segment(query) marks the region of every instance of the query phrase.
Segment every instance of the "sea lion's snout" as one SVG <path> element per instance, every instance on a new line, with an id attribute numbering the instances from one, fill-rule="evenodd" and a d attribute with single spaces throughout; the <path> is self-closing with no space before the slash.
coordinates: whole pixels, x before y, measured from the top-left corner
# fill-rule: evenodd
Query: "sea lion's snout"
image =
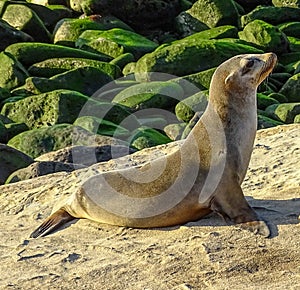
<path id="1" fill-rule="evenodd" d="M 277 57 L 275 53 L 269 52 L 271 53 L 266 53 L 261 55 L 261 59 L 264 63 L 262 70 L 260 74 L 259 80 L 259 84 L 267 78 L 274 68 L 277 62 Z"/>

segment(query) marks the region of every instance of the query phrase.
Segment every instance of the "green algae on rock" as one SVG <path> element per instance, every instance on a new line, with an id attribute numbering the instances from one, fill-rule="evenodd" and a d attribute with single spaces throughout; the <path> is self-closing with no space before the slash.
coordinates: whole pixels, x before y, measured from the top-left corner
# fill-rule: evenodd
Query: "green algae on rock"
<path id="1" fill-rule="evenodd" d="M 300 15 L 300 9 L 296 8 L 286 7 L 261 6 L 260 6 L 259 6 L 247 14 L 241 17 L 241 21 L 242 27 L 246 26 L 249 23 L 257 19 L 259 19 L 273 25 L 277 25 L 282 23 L 294 21 L 299 21 Z"/>
<path id="2" fill-rule="evenodd" d="M 119 125 L 107 120 L 98 118 L 94 116 L 83 116 L 78 118 L 77 118 L 73 124 L 76 126 L 79 126 L 87 130 L 92 133 L 102 135 L 108 136 L 112 136 L 119 139 L 123 139 L 129 136 L 130 132 L 126 129 Z"/>
<path id="3" fill-rule="evenodd" d="M 188 122 L 192 119 L 196 112 L 202 112 L 206 109 L 208 102 L 208 92 L 206 91 L 202 91 L 204 92 L 199 92 L 185 99 L 176 105 L 175 109 L 176 117 L 180 120 L 184 122 Z"/>
<path id="4" fill-rule="evenodd" d="M 113 59 L 106 55 L 100 53 L 94 54 L 96 53 L 87 52 L 79 49 L 62 46 L 58 45 L 42 43 L 35 42 L 33 43 L 16 43 L 9 46 L 4 50 L 11 54 L 19 61 L 25 66 L 30 66 L 35 63 L 43 61 L 47 59 L 61 57 L 70 57 L 79 58 L 92 59 L 102 61 L 109 61 Z"/>
<path id="5" fill-rule="evenodd" d="M 293 21 L 295 22 L 290 22 L 279 24 L 278 27 L 280 30 L 288 36 L 299 38 L 300 38 L 300 22 L 297 22 Z"/>
<path id="6" fill-rule="evenodd" d="M 289 102 L 300 102 L 300 73 L 298 73 L 289 78 L 288 80 L 282 87 L 278 92 L 284 95 L 285 95 Z"/>
<path id="7" fill-rule="evenodd" d="M 86 67 L 79 67 L 54 76 L 48 79 L 46 78 L 33 77 L 27 78 L 23 89 L 34 94 L 39 94 L 56 90 L 60 89 L 64 89 L 73 90 L 89 96 L 93 95 L 96 91 L 106 84 L 110 83 L 113 79 L 110 75 L 106 74 L 103 70 L 93 67 L 84 66 Z"/>
<path id="8" fill-rule="evenodd" d="M 8 145 L 21 151 L 33 158 L 35 158 L 41 155 L 49 152 L 58 150 L 69 146 L 76 145 L 84 145 L 88 146 L 93 145 L 97 145 L 101 146 L 108 145 L 127 145 L 128 143 L 111 137 L 105 136 L 95 135 L 80 127 L 68 124 L 58 124 L 50 127 L 46 127 L 35 129 L 28 131 L 22 133 L 9 140 Z"/>
<path id="9" fill-rule="evenodd" d="M 5 52 L 1 52 L 0 55 L 0 87 L 3 89 L 11 90 L 12 89 L 22 85 L 25 83 L 25 79 L 29 76 L 28 73 L 20 62 L 13 57 L 10 53 Z"/>
<path id="10" fill-rule="evenodd" d="M 130 137 L 128 138 L 128 142 L 130 142 L 130 146 L 131 146 L 139 150 L 159 145 L 168 143 L 172 141 L 170 138 L 156 130 L 155 129 L 142 126 L 134 131 Z"/>
<path id="11" fill-rule="evenodd" d="M 17 29 L 10 25 L 5 21 L 1 19 L 0 20 L 0 35 L 1 39 L 0 46 L 0 51 L 4 50 L 6 47 L 14 43 L 21 42 L 28 42 L 33 41 L 33 38 L 29 35 Z"/>
<path id="12" fill-rule="evenodd" d="M 83 48 L 88 48 L 102 53 L 110 56 L 114 58 L 119 56 L 126 52 L 130 52 L 137 58 L 141 57 L 141 56 L 154 50 L 159 46 L 154 42 L 134 32 L 118 28 L 114 28 L 106 31 L 96 30 L 87 30 L 82 33 L 79 37 L 76 42 L 76 47 Z"/>
<path id="13" fill-rule="evenodd" d="M 149 109 L 153 108 L 170 109 L 175 105 L 182 99 L 183 95 L 183 91 L 180 85 L 170 82 L 162 82 L 156 81 L 154 82 L 148 82 L 134 85 L 125 89 L 116 95 L 112 101 L 112 102 L 124 105 L 135 110 Z"/>
<path id="14" fill-rule="evenodd" d="M 59 90 L 39 95 L 28 97 L 18 101 L 10 103 L 6 103 L 1 110 L 1 114 L 9 118 L 15 122 L 24 123 L 31 129 L 40 127 L 49 126 L 60 123 L 73 123 L 77 117 L 88 98 L 84 95 L 74 91 L 62 90 Z"/>
<path id="15" fill-rule="evenodd" d="M 22 2 L 12 2 L 13 3 L 8 5 L 2 15 L 2 19 L 9 23 L 12 26 L 28 34 L 33 37 L 35 41 L 50 42 L 50 37 L 51 39 L 50 33 L 45 26 L 43 22 L 35 12 L 30 8 L 25 5 L 22 5 Z M 16 3 L 21 3 L 17 5 Z"/>
<path id="16" fill-rule="evenodd" d="M 57 23 L 53 33 L 54 37 L 53 38 L 53 43 L 57 44 L 69 46 L 75 46 L 75 42 L 82 33 L 87 30 L 108 30 L 114 28 L 122 28 L 128 30 L 133 30 L 129 26 L 117 18 L 112 16 L 106 16 L 102 17 L 91 18 L 87 17 L 82 19 L 67 18 L 63 19 Z"/>
<path id="17" fill-rule="evenodd" d="M 300 103 L 285 103 L 283 104 L 275 104 L 270 106 L 265 109 L 266 113 L 272 118 L 279 121 L 289 124 L 294 122 L 294 118 L 299 114 L 300 114 Z"/>
<path id="18" fill-rule="evenodd" d="M 192 36 L 173 42 L 169 45 L 165 46 L 161 46 L 153 52 L 145 55 L 138 60 L 136 64 L 135 71 L 136 79 L 139 81 L 147 81 L 152 79 L 155 77 L 155 72 L 162 72 L 178 76 L 182 76 L 195 73 L 215 67 L 221 64 L 222 62 L 235 55 L 247 53 L 261 53 L 262 51 L 256 48 L 246 45 L 225 40 L 213 40 L 199 39 L 196 34 L 195 38 Z M 154 73 L 151 77 L 153 71 Z"/>
<path id="19" fill-rule="evenodd" d="M 260 20 L 254 20 L 245 26 L 243 32 L 242 30 L 239 34 L 240 39 L 244 40 L 257 46 L 265 51 L 272 51 L 278 54 L 282 54 L 283 53 L 288 52 L 288 42 L 287 38 L 284 33 L 283 33 L 276 27 L 264 21 Z"/>
<path id="20" fill-rule="evenodd" d="M 28 71 L 31 76 L 43 77 L 48 78 L 52 77 L 58 74 L 60 74 L 73 69 L 84 67 L 93 67 L 98 69 L 104 72 L 108 75 L 115 79 L 120 77 L 121 73 L 120 68 L 116 65 L 110 62 L 110 63 L 105 62 L 91 59 L 77 58 L 59 57 L 61 58 L 51 58 L 34 64 L 28 68 Z"/>
<path id="21" fill-rule="evenodd" d="M 189 14 L 193 17 L 197 19 L 211 28 L 218 26 L 230 24 L 237 26 L 238 12 L 235 5 L 234 5 L 233 1 L 229 0 L 226 1 L 222 0 L 197 0 L 190 9 L 185 12 Z"/>

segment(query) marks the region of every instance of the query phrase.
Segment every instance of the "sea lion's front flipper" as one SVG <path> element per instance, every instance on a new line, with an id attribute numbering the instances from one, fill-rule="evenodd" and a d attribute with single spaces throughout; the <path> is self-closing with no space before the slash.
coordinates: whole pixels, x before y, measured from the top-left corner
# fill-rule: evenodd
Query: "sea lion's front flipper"
<path id="1" fill-rule="evenodd" d="M 250 231 L 256 234 L 259 234 L 265 237 L 270 237 L 270 230 L 266 222 L 260 219 L 255 212 L 250 206 L 246 200 L 244 196 L 241 188 L 239 184 L 231 184 L 229 191 L 220 193 L 215 196 L 212 200 L 211 205 L 211 209 L 221 215 L 226 219 L 224 220 L 230 220 L 242 228 Z"/>
<path id="2" fill-rule="evenodd" d="M 76 219 L 68 213 L 65 209 L 61 208 L 46 219 L 35 231 L 31 233 L 30 237 L 32 238 L 36 238 L 40 236 L 45 236 L 69 221 Z"/>

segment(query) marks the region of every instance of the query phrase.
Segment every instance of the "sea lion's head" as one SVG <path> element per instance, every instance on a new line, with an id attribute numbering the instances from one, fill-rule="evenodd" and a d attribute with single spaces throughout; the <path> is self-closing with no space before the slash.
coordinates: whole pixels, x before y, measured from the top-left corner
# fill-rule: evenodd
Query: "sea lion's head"
<path id="1" fill-rule="evenodd" d="M 277 62 L 277 56 L 273 53 L 266 53 L 264 54 L 248 54 L 238 55 L 231 58 L 226 61 L 219 66 L 215 72 L 211 84 L 211 89 L 217 94 L 221 91 L 231 93 L 233 92 L 242 96 L 244 94 L 248 95 L 249 91 L 255 91 L 261 82 L 270 74 Z"/>

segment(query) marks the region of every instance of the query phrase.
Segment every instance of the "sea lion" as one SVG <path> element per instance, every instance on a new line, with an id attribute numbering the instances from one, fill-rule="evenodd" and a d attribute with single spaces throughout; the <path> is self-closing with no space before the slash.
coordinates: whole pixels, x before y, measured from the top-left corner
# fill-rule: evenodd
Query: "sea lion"
<path id="1" fill-rule="evenodd" d="M 277 57 L 274 53 L 248 54 L 235 56 L 221 64 L 216 70 L 211 81 L 208 107 L 188 136 L 176 151 L 139 166 L 104 172 L 91 177 L 83 182 L 82 186 L 65 201 L 62 206 L 49 217 L 30 236 L 34 238 L 46 235 L 68 221 L 77 218 L 85 218 L 102 223 L 130 227 L 145 228 L 171 226 L 197 220 L 213 211 L 223 216 L 225 220 L 230 221 L 258 234 L 268 237 L 271 233 L 266 223 L 260 219 L 247 202 L 242 192 L 241 185 L 246 173 L 253 147 L 257 124 L 256 105 L 256 94 L 258 85 L 270 74 L 276 63 Z"/>

